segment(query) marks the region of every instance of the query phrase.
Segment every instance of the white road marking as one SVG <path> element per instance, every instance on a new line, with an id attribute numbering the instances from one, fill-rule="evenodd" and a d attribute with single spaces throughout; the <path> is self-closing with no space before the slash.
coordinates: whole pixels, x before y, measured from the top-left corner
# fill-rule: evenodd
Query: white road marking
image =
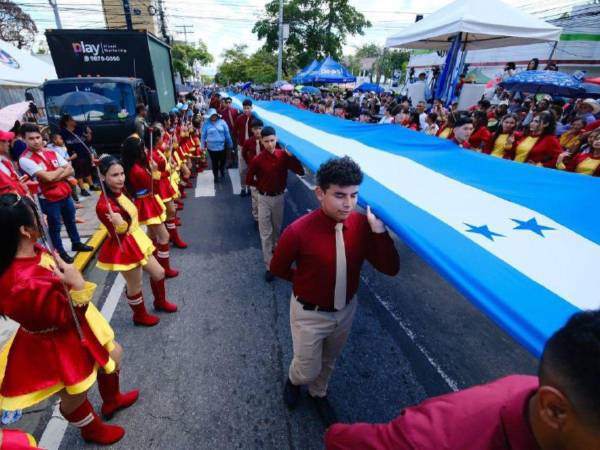
<path id="1" fill-rule="evenodd" d="M 417 342 L 415 333 L 411 330 L 393 310 L 389 304 L 371 288 L 367 279 L 361 275 L 361 279 L 366 286 L 369 287 L 369 291 L 394 319 L 403 331 L 409 338 L 415 346 L 425 357 L 431 365 L 450 388 L 455 392 L 459 390 L 458 383 L 447 374 L 422 345 Z"/>
<path id="2" fill-rule="evenodd" d="M 195 197 L 214 197 L 215 195 L 214 177 L 211 170 L 206 170 L 203 172 L 198 174 L 196 183 Z"/>
<path id="3" fill-rule="evenodd" d="M 239 169 L 235 168 L 229 168 L 228 171 L 230 177 L 234 195 L 239 195 L 241 192 L 241 182 L 240 178 Z"/>
<path id="4" fill-rule="evenodd" d="M 52 412 L 52 416 L 45 429 L 39 442 L 39 447 L 49 450 L 58 450 L 60 446 L 69 423 L 61 414 L 58 401 Z M 119 274 L 115 279 L 103 306 L 101 312 L 108 322 L 110 322 L 122 293 L 125 286 L 125 279 Z"/>

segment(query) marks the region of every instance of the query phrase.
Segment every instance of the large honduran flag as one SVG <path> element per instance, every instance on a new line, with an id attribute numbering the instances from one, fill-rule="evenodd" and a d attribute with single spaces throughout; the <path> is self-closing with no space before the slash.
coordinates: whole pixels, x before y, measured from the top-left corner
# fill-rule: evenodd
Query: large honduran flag
<path id="1" fill-rule="evenodd" d="M 253 110 L 265 123 L 275 127 L 280 140 L 311 170 L 316 170 L 320 164 L 331 157 L 347 155 L 359 163 L 366 176 L 359 194 L 361 204 L 369 204 L 376 214 L 408 244 L 460 290 L 478 307 L 537 356 L 541 354 L 545 341 L 576 311 L 600 307 L 600 287 L 597 274 L 600 267 L 600 179 L 508 161 L 460 148 L 449 141 L 427 136 L 398 126 L 362 124 L 300 110 L 284 103 L 257 101 Z M 242 98 L 237 96 L 234 101 L 240 106 Z"/>

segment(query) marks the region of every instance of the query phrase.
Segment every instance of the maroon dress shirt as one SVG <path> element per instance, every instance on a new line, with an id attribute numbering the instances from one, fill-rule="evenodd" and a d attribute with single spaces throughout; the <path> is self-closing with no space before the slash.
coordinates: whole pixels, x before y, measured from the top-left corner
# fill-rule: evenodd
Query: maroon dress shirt
<path id="1" fill-rule="evenodd" d="M 249 167 L 246 179 L 246 184 L 250 186 L 255 186 L 259 192 L 271 194 L 282 193 L 285 191 L 287 183 L 287 171 L 290 170 L 299 175 L 304 175 L 304 168 L 298 159 L 289 155 L 281 149 L 276 148 L 272 155 L 269 151 L 263 151 L 253 159 Z"/>
<path id="2" fill-rule="evenodd" d="M 320 208 L 296 220 L 285 229 L 277 245 L 269 269 L 274 275 L 292 282 L 294 294 L 305 302 L 333 309 L 335 288 L 336 266 L 335 221 L 327 216 Z M 352 299 L 358 289 L 361 266 L 366 258 L 378 271 L 393 276 L 399 272 L 399 256 L 392 240 L 387 232 L 381 233 L 373 233 L 365 215 L 354 212 L 345 220 L 343 230 L 347 271 L 347 301 Z M 296 268 L 292 268 L 292 263 L 296 263 Z"/>
<path id="3" fill-rule="evenodd" d="M 264 147 L 263 147 L 258 138 L 252 136 L 244 142 L 242 148 L 242 156 L 248 166 L 249 166 L 252 161 L 257 155 L 260 152 L 265 151 Z M 257 152 L 257 141 L 258 143 L 259 152 Z"/>
<path id="4" fill-rule="evenodd" d="M 528 400 L 535 394 L 538 387 L 538 378 L 533 376 L 512 375 L 493 382 L 427 400 L 419 405 L 405 409 L 397 418 L 386 424 L 336 424 L 330 427 L 325 436 L 326 450 L 510 450 L 540 450 L 531 431 L 527 417 Z"/>
<path id="5" fill-rule="evenodd" d="M 240 113 L 235 120 L 235 125 L 236 141 L 241 147 L 247 139 L 252 137 L 252 133 L 251 126 L 253 118 L 252 116 L 248 116 L 244 113 Z M 247 126 L 248 135 L 246 138 L 246 127 Z"/>

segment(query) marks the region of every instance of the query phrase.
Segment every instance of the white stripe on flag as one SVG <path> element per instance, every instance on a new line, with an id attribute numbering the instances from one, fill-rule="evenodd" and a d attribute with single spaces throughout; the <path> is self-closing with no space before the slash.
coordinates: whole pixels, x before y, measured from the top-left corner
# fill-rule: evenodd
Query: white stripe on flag
<path id="1" fill-rule="evenodd" d="M 580 309 L 596 309 L 599 304 L 597 292 L 589 287 L 589 269 L 600 266 L 600 246 L 550 218 L 534 210 L 506 200 L 441 174 L 407 158 L 383 151 L 354 140 L 327 133 L 284 115 L 271 112 L 255 105 L 254 109 L 260 116 L 291 133 L 336 156 L 348 155 L 356 161 L 368 175 L 383 186 L 446 224 L 476 244 L 533 280 Z M 514 229 L 517 225 L 512 219 L 526 221 L 536 218 L 538 224 L 555 229 L 542 232 L 546 237 L 539 236 L 532 231 Z M 466 232 L 469 228 L 466 223 L 477 227 L 484 226 L 505 237 L 494 237 L 494 242 L 480 234 Z M 401 210 L 394 214 L 402 214 Z"/>
<path id="2" fill-rule="evenodd" d="M 206 170 L 203 172 L 198 174 L 196 182 L 195 197 L 214 197 L 215 195 L 214 177 L 211 170 Z"/>

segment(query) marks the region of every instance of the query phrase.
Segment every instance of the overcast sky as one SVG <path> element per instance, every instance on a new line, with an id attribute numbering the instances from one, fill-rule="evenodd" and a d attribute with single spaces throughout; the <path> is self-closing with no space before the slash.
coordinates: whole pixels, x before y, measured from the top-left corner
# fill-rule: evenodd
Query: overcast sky
<path id="1" fill-rule="evenodd" d="M 195 41 L 202 39 L 208 46 L 216 61 L 213 67 L 204 69 L 204 73 L 213 73 L 223 51 L 237 43 L 247 44 L 250 51 L 258 49 L 262 44 L 251 31 L 254 24 L 264 10 L 265 0 L 164 0 L 168 23 L 169 32 L 177 39 L 184 39 L 181 26 L 188 25 L 188 40 Z M 374 24 L 361 36 L 349 37 L 344 52 L 353 53 L 355 47 L 372 42 L 382 46 L 387 37 L 400 31 L 414 22 L 416 13 L 428 14 L 451 2 L 450 0 L 430 0 L 426 2 L 421 0 L 350 0 L 351 4 L 366 16 Z M 100 0 L 57 0 L 64 28 L 104 28 L 104 23 Z M 41 32 L 47 28 L 55 28 L 54 16 L 46 0 L 15 0 L 19 5 L 34 18 Z M 535 12 L 580 3 L 578 0 L 504 0 L 527 11 Z M 122 0 L 108 0 L 120 4 Z"/>

